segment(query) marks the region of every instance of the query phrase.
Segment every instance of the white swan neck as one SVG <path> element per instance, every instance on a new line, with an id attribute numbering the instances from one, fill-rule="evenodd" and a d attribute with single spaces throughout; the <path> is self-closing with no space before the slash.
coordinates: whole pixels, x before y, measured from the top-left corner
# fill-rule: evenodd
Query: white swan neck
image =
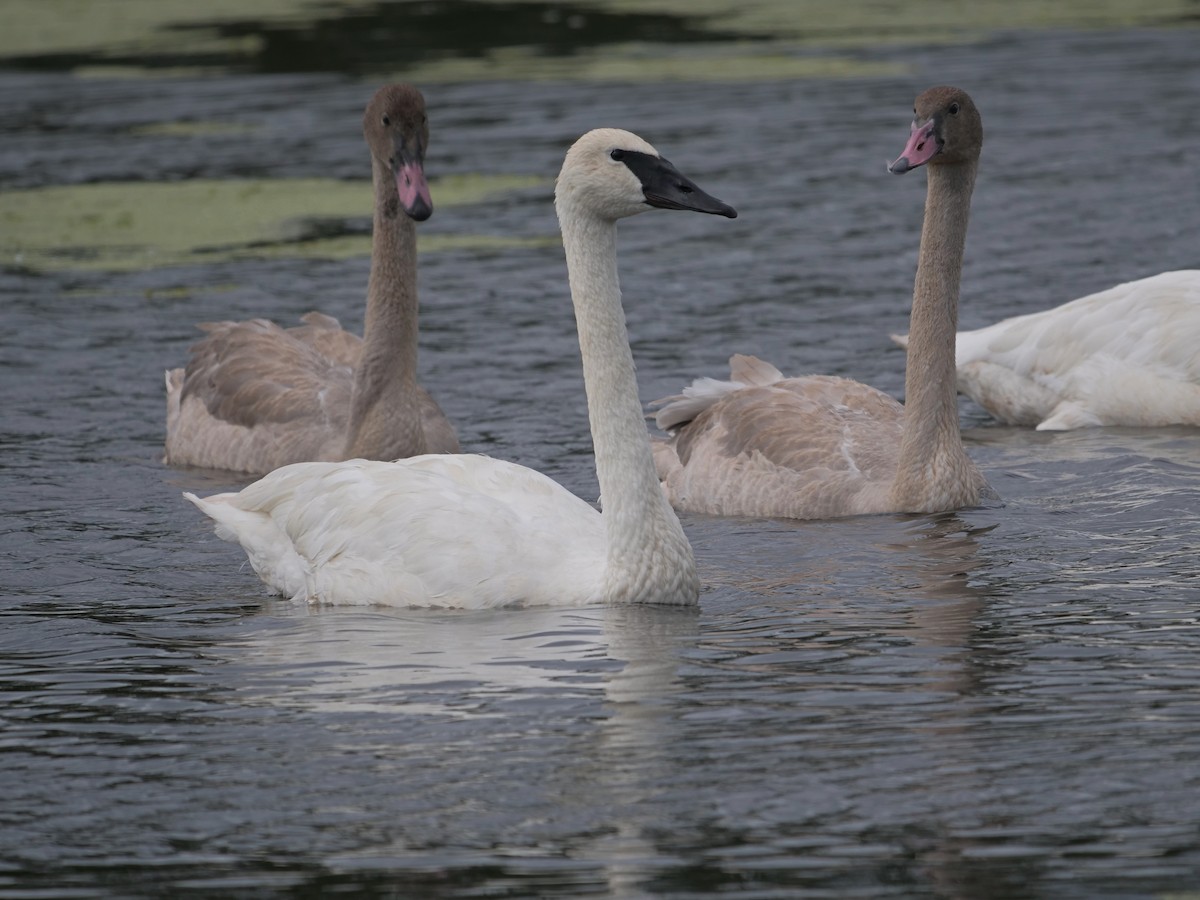
<path id="1" fill-rule="evenodd" d="M 651 596 L 659 602 L 672 602 L 671 592 L 679 592 L 678 603 L 693 603 L 697 589 L 691 549 L 680 524 L 660 489 L 638 391 L 636 373 L 623 313 L 616 257 L 616 222 L 595 215 L 560 197 L 557 203 L 579 336 L 590 423 L 607 540 L 606 589 L 611 603 Z"/>

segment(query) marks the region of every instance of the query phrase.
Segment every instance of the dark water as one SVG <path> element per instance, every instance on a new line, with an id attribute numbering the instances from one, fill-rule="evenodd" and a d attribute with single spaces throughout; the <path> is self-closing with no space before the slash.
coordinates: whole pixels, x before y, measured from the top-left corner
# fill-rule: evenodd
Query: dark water
<path id="1" fill-rule="evenodd" d="M 0 897 L 348 895 L 410 897 L 1197 897 L 1200 886 L 1200 437 L 1195 430 L 1104 430 L 1052 435 L 995 427 L 963 402 L 968 447 L 1007 504 L 955 514 L 801 523 L 684 518 L 706 582 L 699 610 L 513 610 L 466 614 L 302 608 L 266 598 L 239 550 L 216 540 L 179 491 L 225 489 L 226 477 L 162 468 L 162 369 L 181 363 L 199 320 L 260 315 L 287 321 L 316 306 L 358 328 L 368 261 L 237 260 L 125 272 L 7 268 L 0 272 L 0 375 L 3 379 L 0 670 Z M 974 93 L 989 132 L 969 237 L 962 321 L 969 328 L 1163 270 L 1200 266 L 1200 32 L 1166 31 L 1000 34 L 966 46 L 903 46 L 862 55 L 912 65 L 908 77 L 736 83 L 479 83 L 426 86 L 434 130 L 430 172 L 536 174 L 548 181 L 500 201 L 435 212 L 423 235 L 553 236 L 549 183 L 569 142 L 586 128 L 613 123 L 639 132 L 742 216 L 735 221 L 653 213 L 622 225 L 622 276 L 644 398 L 650 401 L 698 374 L 720 374 L 730 351 L 757 352 L 789 372 L 843 373 L 899 393 L 904 359 L 885 336 L 905 328 L 925 179 L 887 177 L 883 163 L 904 147 L 912 97 L 930 83 L 958 83 Z M 374 83 L 328 74 L 113 80 L 13 69 L 0 72 L 0 187 L 259 175 L 364 177 L 358 115 Z M 458 426 L 464 446 L 540 468 L 590 499 L 596 492 L 561 250 L 551 246 L 422 254 L 423 378 Z M 253 123 L 237 135 L 137 137 L 137 126 L 183 118 Z"/>

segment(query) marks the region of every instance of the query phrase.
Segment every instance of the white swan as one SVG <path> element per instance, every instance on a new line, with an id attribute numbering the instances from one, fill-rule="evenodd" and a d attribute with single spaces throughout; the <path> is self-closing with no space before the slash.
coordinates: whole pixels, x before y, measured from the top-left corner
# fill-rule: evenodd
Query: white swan
<path id="1" fill-rule="evenodd" d="M 1009 318 L 990 326 L 957 334 L 956 357 L 958 389 L 1000 421 L 1012 425 L 1036 425 L 1038 430 L 1066 430 L 1095 426 L 1133 426 L 1200 425 L 1200 269 L 1167 272 L 1114 287 L 1041 312 Z M 907 336 L 892 336 L 904 347 Z"/>
<path id="2" fill-rule="evenodd" d="M 623 130 L 599 129 L 582 136 L 568 152 L 557 181 L 555 198 L 576 314 L 603 515 L 544 475 L 524 467 L 478 455 L 428 455 L 392 462 L 301 463 L 278 470 L 241 491 L 202 499 L 184 494 L 216 522 L 218 536 L 241 543 L 258 575 L 280 594 L 309 602 L 479 608 L 508 604 L 580 605 L 600 602 L 694 604 L 699 586 L 691 549 L 678 520 L 658 487 L 622 310 L 616 259 L 617 220 L 655 207 L 693 210 L 735 217 L 733 209 L 704 193 L 640 138 Z"/>
<path id="3" fill-rule="evenodd" d="M 967 219 L 982 141 L 981 119 L 970 97 L 960 89 L 933 88 L 917 97 L 911 136 L 904 154 L 889 168 L 897 174 L 928 163 L 928 189 L 913 303 L 904 406 L 880 391 L 849 379 L 819 376 L 784 378 L 776 368 L 752 357 L 733 356 L 730 382 L 698 379 L 679 397 L 666 399 L 655 420 L 671 437 L 654 445 L 655 458 L 667 497 L 678 510 L 721 515 L 821 518 L 885 512 L 929 512 L 971 506 L 994 495 L 964 450 L 960 437 L 955 393 L 953 346 Z"/>
<path id="4" fill-rule="evenodd" d="M 166 372 L 167 410 L 166 464 L 226 469 L 260 474 L 292 462 L 357 458 L 391 459 L 431 452 L 459 452 L 455 431 L 431 396 L 417 382 L 418 308 L 416 282 L 416 223 L 432 215 L 432 203 L 422 167 L 429 134 L 424 98 L 410 85 L 386 85 L 375 94 L 364 112 L 364 135 L 371 152 L 375 201 L 371 269 L 363 340 L 343 330 L 336 319 L 313 311 L 302 318 L 306 325 L 285 330 L 265 319 L 202 324 L 208 335 L 192 347 L 187 367 Z"/>

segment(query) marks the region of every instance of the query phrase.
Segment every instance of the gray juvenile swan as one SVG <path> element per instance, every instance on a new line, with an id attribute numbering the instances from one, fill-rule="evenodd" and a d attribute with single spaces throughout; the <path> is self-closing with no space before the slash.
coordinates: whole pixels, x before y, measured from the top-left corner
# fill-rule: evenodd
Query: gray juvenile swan
<path id="1" fill-rule="evenodd" d="M 481 608 L 512 604 L 574 606 L 595 603 L 696 604 L 699 586 L 693 555 L 681 525 L 660 491 L 641 405 L 621 301 L 616 254 L 617 221 L 655 207 L 736 216 L 735 210 L 700 190 L 636 134 L 600 128 L 583 135 L 566 154 L 555 191 L 580 346 L 597 475 L 604 505 L 603 514 L 552 480 L 529 468 L 479 455 L 428 455 L 388 462 L 301 463 L 279 469 L 237 493 L 189 499 L 216 522 L 217 535 L 241 543 L 260 578 L 284 597 L 321 603 Z"/>
<path id="2" fill-rule="evenodd" d="M 357 458 L 391 459 L 431 452 L 458 452 L 459 446 L 453 427 L 417 378 L 418 306 L 416 279 L 416 223 L 432 215 L 432 204 L 423 169 L 429 129 L 421 92 L 408 85 L 386 85 L 375 94 L 364 113 L 363 132 L 371 152 L 375 203 L 371 268 L 363 339 L 342 330 L 335 318 L 313 312 L 303 317 L 305 325 L 285 330 L 265 319 L 200 325 L 209 334 L 192 347 L 187 368 L 167 371 L 167 429 L 165 463 L 261 474 L 292 462 Z"/>
<path id="3" fill-rule="evenodd" d="M 937 86 L 916 99 L 911 135 L 903 155 L 888 168 L 897 174 L 928 164 L 928 188 L 911 317 L 905 406 L 880 391 L 849 379 L 821 376 L 786 378 L 774 367 L 753 357 L 733 356 L 730 382 L 700 378 L 679 396 L 662 401 L 655 421 L 672 436 L 654 445 L 655 459 L 666 495 L 676 509 L 698 513 L 809 519 L 892 512 L 930 512 L 971 506 L 994 494 L 963 448 L 957 415 L 954 352 L 959 288 L 970 201 L 982 143 L 982 121 L 972 100 L 963 90 Z"/>

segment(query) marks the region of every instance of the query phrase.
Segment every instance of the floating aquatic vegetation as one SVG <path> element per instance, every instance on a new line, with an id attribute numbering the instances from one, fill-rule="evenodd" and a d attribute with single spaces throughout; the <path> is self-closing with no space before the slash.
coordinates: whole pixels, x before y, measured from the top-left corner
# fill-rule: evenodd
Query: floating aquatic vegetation
<path id="1" fill-rule="evenodd" d="M 114 182 L 10 191 L 0 195 L 0 264 L 45 270 L 76 268 L 118 270 L 161 267 L 234 258 L 288 256 L 335 258 L 370 255 L 369 223 L 372 205 L 370 182 L 315 179 L 200 180 L 166 183 Z M 435 179 L 432 188 L 439 208 L 474 204 L 515 192 L 549 184 L 544 179 L 517 175 L 470 175 Z M 419 239 L 422 251 L 451 247 L 519 245 L 530 239 L 477 235 L 431 236 Z"/>

